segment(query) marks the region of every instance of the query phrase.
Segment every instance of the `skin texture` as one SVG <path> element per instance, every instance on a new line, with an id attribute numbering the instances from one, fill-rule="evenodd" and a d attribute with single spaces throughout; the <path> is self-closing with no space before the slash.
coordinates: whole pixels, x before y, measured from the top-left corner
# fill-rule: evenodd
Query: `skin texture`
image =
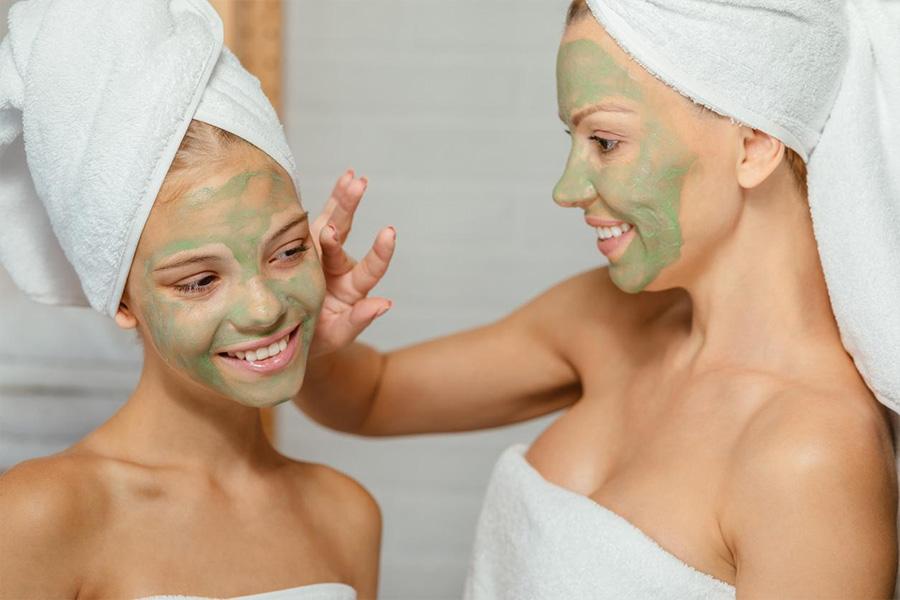
<path id="1" fill-rule="evenodd" d="M 350 478 L 326 466 L 293 460 L 278 453 L 264 435 L 257 406 L 270 406 L 296 393 L 303 381 L 310 338 L 325 295 L 325 280 L 305 214 L 286 172 L 249 144 L 239 143 L 205 172 L 194 174 L 186 193 L 155 204 L 138 247 L 116 323 L 139 331 L 146 355 L 139 385 L 116 415 L 73 447 L 57 455 L 21 463 L 0 478 L 0 598 L 131 598 L 162 594 L 234 597 L 327 582 L 350 584 L 364 600 L 377 596 L 381 520 L 378 506 L 365 489 Z M 300 323 L 301 347 L 284 372 L 264 377 L 248 376 L 219 363 L 216 353 L 222 346 L 264 338 Z M 329 324 L 350 332 L 356 326 L 348 320 L 354 309 L 327 293 Z M 351 271 L 328 280 L 355 292 Z M 360 190 L 360 181 L 346 174 L 338 188 Z M 181 259 L 201 256 L 202 260 L 163 270 Z M 372 298 L 367 308 L 382 307 Z"/>
<path id="2" fill-rule="evenodd" d="M 557 65 L 560 117 L 572 133 L 572 147 L 565 171 L 554 191 L 554 196 L 560 203 L 590 195 L 599 196 L 611 218 L 633 224 L 637 236 L 621 257 L 611 262 L 609 271 L 611 279 L 624 291 L 634 293 L 642 291 L 667 266 L 679 258 L 682 245 L 679 208 L 684 179 L 696 157 L 664 122 L 657 104 L 646 99 L 641 87 L 600 45 L 589 39 L 578 39 L 561 45 Z M 619 133 L 591 130 L 589 135 L 580 135 L 573 116 L 611 100 L 637 115 L 628 115 L 612 129 Z M 615 149 L 606 152 L 597 137 L 616 142 Z M 639 134 L 634 122 L 641 120 L 643 130 Z"/>
<path id="3" fill-rule="evenodd" d="M 306 357 L 323 297 L 324 280 L 318 261 L 306 243 L 282 236 L 280 248 L 265 248 L 265 242 L 278 228 L 302 216 L 291 188 L 277 172 L 243 171 L 222 184 L 193 191 L 177 203 L 164 204 L 151 216 L 150 230 L 135 260 L 143 267 L 141 277 L 131 279 L 131 296 L 145 314 L 152 344 L 168 366 L 197 382 L 248 406 L 271 406 L 292 397 L 301 388 Z M 259 339 L 263 331 L 273 333 L 299 324 L 301 345 L 291 368 L 266 378 L 243 381 L 216 356 L 219 349 Z M 207 254 L 213 255 L 219 274 L 198 263 L 183 269 L 158 270 L 174 262 Z M 196 286 L 206 276 L 215 281 L 206 286 Z M 260 248 L 274 251 L 272 256 L 260 256 Z M 172 224 L 168 227 L 154 227 L 156 220 Z M 181 287 L 186 284 L 195 286 L 195 293 Z M 207 223 L 198 233 L 197 223 Z"/>
<path id="4" fill-rule="evenodd" d="M 736 587 L 738 598 L 885 598 L 891 595 L 897 563 L 896 516 L 897 492 L 890 431 L 884 414 L 843 350 L 819 262 L 808 206 L 784 158 L 784 145 L 770 136 L 703 112 L 631 61 L 592 18 L 568 26 L 559 51 L 560 115 L 572 135 L 573 150 L 553 199 L 579 216 L 634 221 L 640 234 L 609 265 L 561 282 L 497 323 L 383 354 L 363 344 L 353 344 L 313 361 L 297 404 L 312 418 L 338 430 L 376 436 L 471 430 L 505 425 L 567 408 L 532 444 L 525 457 L 549 481 L 583 495 L 621 515 L 686 564 Z M 613 145 L 597 139 L 620 141 L 614 152 L 600 153 Z M 575 117 L 585 105 L 603 109 Z"/>

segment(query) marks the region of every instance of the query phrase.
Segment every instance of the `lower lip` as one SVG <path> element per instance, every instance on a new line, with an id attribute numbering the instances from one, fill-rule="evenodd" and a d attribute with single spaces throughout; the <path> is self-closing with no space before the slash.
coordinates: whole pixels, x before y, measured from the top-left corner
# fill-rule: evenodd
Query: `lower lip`
<path id="1" fill-rule="evenodd" d="M 601 253 L 611 260 L 618 258 L 623 254 L 625 249 L 636 234 L 636 230 L 633 226 L 629 231 L 624 233 L 618 237 L 614 237 L 609 239 L 597 241 L 597 246 Z"/>
<path id="2" fill-rule="evenodd" d="M 216 358 L 235 369 L 245 373 L 250 373 L 260 375 L 270 375 L 278 372 L 286 368 L 292 361 L 297 351 L 300 325 L 289 334 L 288 342 L 285 350 L 274 356 L 266 359 L 250 362 L 243 359 L 233 358 L 228 356 L 216 355 Z"/>

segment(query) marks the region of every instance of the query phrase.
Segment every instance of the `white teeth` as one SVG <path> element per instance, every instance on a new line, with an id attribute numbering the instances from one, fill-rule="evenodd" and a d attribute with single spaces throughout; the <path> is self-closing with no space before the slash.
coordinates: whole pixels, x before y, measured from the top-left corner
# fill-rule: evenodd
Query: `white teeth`
<path id="1" fill-rule="evenodd" d="M 605 240 L 613 238 L 617 238 L 631 230 L 632 226 L 624 222 L 623 224 L 609 228 L 598 227 L 597 229 L 599 240 Z"/>
<path id="2" fill-rule="evenodd" d="M 287 348 L 289 336 L 283 338 L 273 343 L 268 346 L 249 351 L 245 351 L 227 352 L 228 356 L 252 362 L 272 357 L 282 352 Z"/>

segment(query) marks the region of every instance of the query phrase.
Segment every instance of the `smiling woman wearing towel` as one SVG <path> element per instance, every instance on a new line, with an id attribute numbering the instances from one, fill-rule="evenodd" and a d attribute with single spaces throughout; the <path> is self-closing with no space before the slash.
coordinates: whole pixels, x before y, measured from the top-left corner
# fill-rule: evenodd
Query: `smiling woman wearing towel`
<path id="1" fill-rule="evenodd" d="M 30 0 L 11 8 L 9 33 L 0 46 L 0 233 L 0 259 L 18 285 L 35 300 L 60 304 L 88 304 L 141 335 L 145 358 L 140 383 L 123 408 L 100 428 L 62 454 L 17 465 L 0 480 L 0 598 L 129 598 L 168 594 L 228 597 L 259 593 L 267 599 L 345 600 L 375 597 L 381 524 L 377 506 L 361 485 L 327 467 L 290 460 L 276 452 L 263 435 L 258 409 L 292 398 L 301 386 L 316 320 L 349 327 L 349 307 L 328 296 L 311 228 L 298 197 L 293 159 L 275 113 L 255 80 L 222 45 L 222 22 L 205 0 Z M 365 183 L 347 173 L 335 189 L 336 199 L 360 197 Z M 359 272 L 327 280 L 364 294 Z"/>
<path id="2" fill-rule="evenodd" d="M 559 115 L 573 142 L 565 170 L 553 194 L 557 204 L 582 212 L 610 265 L 563 282 L 497 324 L 383 355 L 357 343 L 313 362 L 299 405 L 317 420 L 338 429 L 369 435 L 471 430 L 518 422 L 562 408 L 569 409 L 528 447 L 515 446 L 502 455 L 492 478 L 480 520 L 466 595 L 472 599 L 887 598 L 892 592 L 896 568 L 896 477 L 887 409 L 900 409 L 900 173 L 897 148 L 900 93 L 900 25 L 877 0 L 592 0 L 572 3 L 557 61 Z"/>

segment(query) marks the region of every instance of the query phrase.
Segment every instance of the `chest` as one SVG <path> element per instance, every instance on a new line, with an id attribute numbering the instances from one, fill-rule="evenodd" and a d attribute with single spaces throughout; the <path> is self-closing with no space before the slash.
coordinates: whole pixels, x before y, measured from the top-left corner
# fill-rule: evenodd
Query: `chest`
<path id="1" fill-rule="evenodd" d="M 282 500 L 237 508 L 219 498 L 173 492 L 150 498 L 120 498 L 113 502 L 100 543 L 79 597 L 138 597 L 159 594 L 186 594 L 215 597 L 246 595 L 327 581 L 343 581 L 343 574 L 336 571 L 336 561 L 327 544 L 322 543 L 314 517 Z"/>
<path id="2" fill-rule="evenodd" d="M 728 384 L 695 386 L 688 381 L 667 380 L 659 373 L 646 368 L 639 377 L 624 378 L 617 386 L 584 377 L 584 397 L 540 435 L 527 452 L 527 459 L 546 480 L 589 498 L 639 528 L 664 549 L 692 567 L 727 582 L 734 583 L 735 571 L 733 556 L 721 534 L 717 516 L 721 509 L 722 491 L 728 477 L 728 456 L 740 432 L 740 420 L 727 402 Z"/>

